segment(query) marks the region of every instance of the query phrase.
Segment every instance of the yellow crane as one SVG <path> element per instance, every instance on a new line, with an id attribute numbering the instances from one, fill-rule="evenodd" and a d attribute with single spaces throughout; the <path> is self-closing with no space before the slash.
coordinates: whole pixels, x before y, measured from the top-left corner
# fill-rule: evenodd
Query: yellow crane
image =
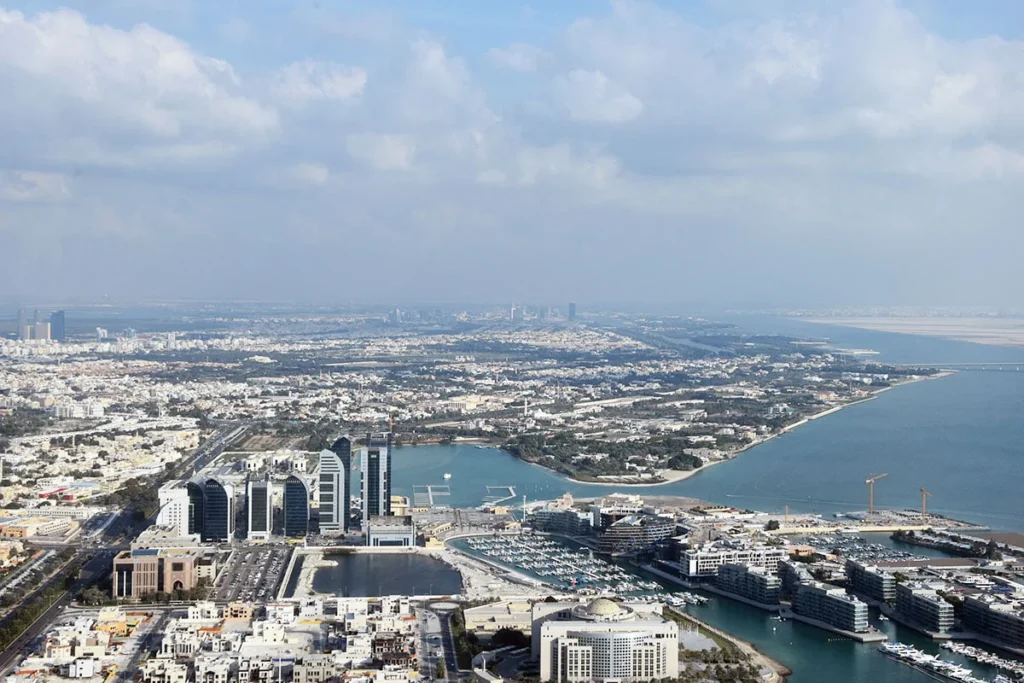
<path id="1" fill-rule="evenodd" d="M 873 488 L 876 481 L 888 475 L 886 472 L 881 474 L 871 476 L 864 482 L 868 485 L 869 491 L 869 506 L 868 513 L 871 514 L 874 512 L 874 505 Z"/>
<path id="2" fill-rule="evenodd" d="M 927 491 L 925 487 L 920 488 L 921 496 L 921 511 L 922 519 L 925 519 L 927 516 L 927 498 L 933 496 L 932 493 Z"/>

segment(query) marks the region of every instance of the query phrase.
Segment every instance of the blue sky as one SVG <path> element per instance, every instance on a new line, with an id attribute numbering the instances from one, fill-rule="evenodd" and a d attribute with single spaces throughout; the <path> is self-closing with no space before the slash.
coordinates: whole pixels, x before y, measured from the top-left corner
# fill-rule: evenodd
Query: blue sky
<path id="1" fill-rule="evenodd" d="M 0 301 L 79 296 L 253 298 L 329 301 L 643 301 L 706 305 L 798 305 L 891 304 L 1014 305 L 1024 292 L 1020 271 L 1024 104 L 1024 4 L 1007 0 L 775 0 L 495 2 L 101 0 L 4 4 L 0 1 L 0 161 Z"/>

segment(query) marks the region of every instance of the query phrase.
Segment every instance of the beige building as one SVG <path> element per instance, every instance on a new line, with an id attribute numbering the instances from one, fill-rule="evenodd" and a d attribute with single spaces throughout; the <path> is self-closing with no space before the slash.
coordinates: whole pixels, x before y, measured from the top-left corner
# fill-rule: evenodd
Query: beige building
<path id="1" fill-rule="evenodd" d="M 204 551 L 196 549 L 142 549 L 121 551 L 113 561 L 113 580 L 112 595 L 116 598 L 128 598 L 137 599 L 148 593 L 186 591 L 196 588 L 200 577 L 200 565 L 203 560 Z"/>
<path id="2" fill-rule="evenodd" d="M 604 598 L 599 598 L 587 604 L 577 604 L 561 609 L 541 608 L 533 625 L 534 642 L 539 650 L 540 680 L 570 683 L 619 683 L 644 682 L 678 677 L 678 624 L 662 617 Z"/>

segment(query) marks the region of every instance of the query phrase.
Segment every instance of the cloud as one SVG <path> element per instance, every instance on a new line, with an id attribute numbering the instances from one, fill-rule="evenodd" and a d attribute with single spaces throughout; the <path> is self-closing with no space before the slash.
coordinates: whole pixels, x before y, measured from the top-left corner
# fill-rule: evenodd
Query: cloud
<path id="1" fill-rule="evenodd" d="M 275 72 L 273 89 L 276 96 L 290 104 L 300 104 L 316 101 L 345 100 L 361 95 L 367 83 L 367 75 L 364 69 L 332 63 L 316 61 L 295 62 Z"/>
<path id="2" fill-rule="evenodd" d="M 577 69 L 555 79 L 553 87 L 555 100 L 567 110 L 571 118 L 579 121 L 609 123 L 622 123 L 634 120 L 644 112 L 644 105 L 640 100 L 612 82 L 599 70 L 592 71 Z"/>
<path id="3" fill-rule="evenodd" d="M 71 196 L 66 179 L 62 174 L 56 173 L 25 171 L 10 171 L 5 173 L 0 171 L 0 200 L 12 202 L 48 203 L 67 201 Z"/>
<path id="4" fill-rule="evenodd" d="M 232 43 L 240 44 L 248 41 L 251 36 L 251 27 L 249 23 L 238 17 L 232 17 L 220 26 L 219 31 L 221 36 L 226 40 Z"/>
<path id="5" fill-rule="evenodd" d="M 258 142 L 277 132 L 278 118 L 274 109 L 245 94 L 240 80 L 229 63 L 198 53 L 185 42 L 142 23 L 127 31 L 89 23 L 82 14 L 69 10 L 43 13 L 30 17 L 15 11 L 0 10 L 0 92 L 6 93 L 0 102 L 0 130 L 15 141 L 12 152 L 37 158 L 62 158 L 67 147 L 80 146 L 96 151 L 88 161 L 102 161 L 103 155 L 130 155 L 135 145 L 213 145 L 225 150 L 243 142 Z"/>
<path id="6" fill-rule="evenodd" d="M 301 182 L 311 185 L 320 186 L 326 183 L 330 175 L 330 171 L 324 164 L 306 162 L 294 165 L 291 170 L 291 176 Z"/>
<path id="7" fill-rule="evenodd" d="M 346 136 L 346 144 L 348 151 L 352 158 L 371 168 L 384 171 L 395 170 L 407 171 L 412 169 L 416 149 L 414 144 L 400 136 L 375 133 L 363 133 Z"/>
<path id="8" fill-rule="evenodd" d="M 537 70 L 541 64 L 551 59 L 551 54 L 536 46 L 524 43 L 513 43 L 507 48 L 491 48 L 487 53 L 487 57 L 496 65 L 519 72 L 532 72 Z"/>

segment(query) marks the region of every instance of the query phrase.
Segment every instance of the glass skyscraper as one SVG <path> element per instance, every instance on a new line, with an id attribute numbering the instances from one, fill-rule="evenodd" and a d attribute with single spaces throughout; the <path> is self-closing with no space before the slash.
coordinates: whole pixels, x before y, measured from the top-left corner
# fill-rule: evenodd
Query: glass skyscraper
<path id="1" fill-rule="evenodd" d="M 204 517 L 203 541 L 226 542 L 232 540 L 234 529 L 233 490 L 230 484 L 224 484 L 214 478 L 209 478 L 204 485 L 205 500 Z"/>
<path id="2" fill-rule="evenodd" d="M 306 480 L 292 473 L 284 483 L 283 508 L 283 529 L 285 537 L 305 537 L 309 532 L 310 508 L 310 488 Z"/>
<path id="3" fill-rule="evenodd" d="M 66 331 L 66 323 L 65 312 L 62 310 L 51 313 L 50 318 L 50 333 L 51 339 L 63 343 L 67 342 Z"/>
<path id="4" fill-rule="evenodd" d="M 320 532 L 325 533 L 343 533 L 348 530 L 350 523 L 350 511 L 351 485 L 350 480 L 351 458 L 351 439 L 344 435 L 336 441 L 329 450 L 324 450 L 320 452 L 318 479 L 319 487 Z"/>
<path id="5" fill-rule="evenodd" d="M 203 489 L 199 484 L 189 481 L 186 485 L 189 500 L 188 521 L 188 533 L 204 536 L 205 506 L 205 494 Z"/>
<path id="6" fill-rule="evenodd" d="M 268 540 L 271 534 L 273 521 L 272 494 L 271 482 L 267 479 L 250 479 L 247 485 L 247 539 L 252 540 Z"/>
<path id="7" fill-rule="evenodd" d="M 363 456 L 361 460 L 361 476 L 362 513 L 364 529 L 372 516 L 391 515 L 391 460 L 392 436 L 390 432 L 367 435 L 367 445 L 363 450 Z"/>

